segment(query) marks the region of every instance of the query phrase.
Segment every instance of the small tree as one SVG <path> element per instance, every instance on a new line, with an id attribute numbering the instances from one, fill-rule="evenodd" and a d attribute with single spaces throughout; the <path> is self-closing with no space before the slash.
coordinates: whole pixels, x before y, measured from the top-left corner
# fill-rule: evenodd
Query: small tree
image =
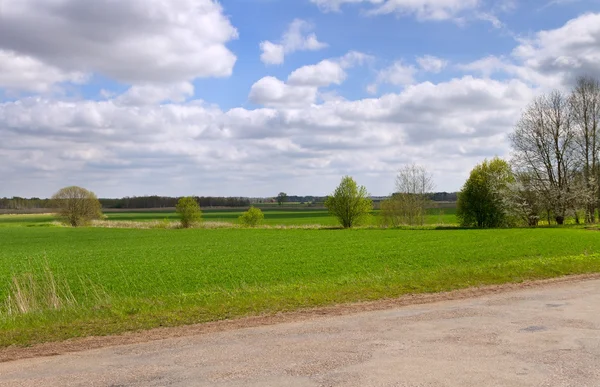
<path id="1" fill-rule="evenodd" d="M 254 227 L 260 224 L 264 219 L 264 215 L 262 211 L 258 208 L 252 206 L 239 217 L 240 222 L 245 226 L 250 227 Z"/>
<path id="2" fill-rule="evenodd" d="M 181 224 L 183 228 L 190 228 L 201 219 L 201 210 L 199 205 L 196 199 L 192 197 L 182 197 L 176 205 L 176 212 L 178 213 L 181 220 Z"/>
<path id="3" fill-rule="evenodd" d="M 417 225 L 423 225 L 425 222 L 426 211 L 430 204 L 429 193 L 434 189 L 433 179 L 430 173 L 423 167 L 415 164 L 405 166 L 399 170 L 396 179 L 396 192 L 387 200 L 382 203 L 382 213 L 384 223 L 396 226 L 400 224 Z"/>
<path id="4" fill-rule="evenodd" d="M 365 187 L 363 186 L 358 187 L 357 183 L 349 175 L 342 178 L 341 182 L 332 195 L 327 197 L 325 201 L 325 205 L 328 209 L 331 215 L 335 216 L 344 228 L 350 228 L 359 224 L 367 218 L 373 207 L 372 201 Z"/>
<path id="5" fill-rule="evenodd" d="M 457 209 L 457 214 L 462 226 L 475 226 L 481 228 L 486 228 L 506 226 L 509 222 L 509 209 L 504 199 L 508 190 L 508 186 L 514 182 L 514 178 L 509 164 L 505 161 L 497 157 L 489 161 L 486 160 L 474 168 L 459 194 Z"/>
<path id="6" fill-rule="evenodd" d="M 53 207 L 57 208 L 58 216 L 66 223 L 74 227 L 82 226 L 87 224 L 92 220 L 102 218 L 101 205 L 98 199 L 94 193 L 83 188 L 75 186 L 69 186 L 61 189 L 52 196 L 51 200 Z"/>
<path id="7" fill-rule="evenodd" d="M 280 206 L 287 201 L 287 194 L 283 192 L 280 192 L 277 197 L 277 201 Z"/>

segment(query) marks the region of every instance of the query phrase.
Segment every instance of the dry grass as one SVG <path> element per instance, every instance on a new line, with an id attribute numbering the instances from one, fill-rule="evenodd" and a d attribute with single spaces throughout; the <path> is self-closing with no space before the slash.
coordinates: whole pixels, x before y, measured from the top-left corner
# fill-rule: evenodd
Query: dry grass
<path id="1" fill-rule="evenodd" d="M 46 262 L 40 272 L 36 272 L 32 271 L 18 275 L 12 275 L 9 293 L 5 301 L 3 310 L 0 309 L 0 314 L 4 314 L 9 316 L 41 312 L 48 310 L 59 310 L 78 305 L 67 282 L 58 280 Z"/>

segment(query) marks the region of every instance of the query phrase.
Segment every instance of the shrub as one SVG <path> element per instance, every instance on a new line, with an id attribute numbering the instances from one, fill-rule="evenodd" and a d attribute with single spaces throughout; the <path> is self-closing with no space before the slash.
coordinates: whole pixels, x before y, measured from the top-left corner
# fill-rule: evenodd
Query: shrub
<path id="1" fill-rule="evenodd" d="M 189 228 L 201 220 L 201 210 L 199 205 L 196 199 L 192 197 L 182 197 L 176 205 L 176 212 L 178 213 L 181 220 L 181 226 L 184 228 Z"/>
<path id="2" fill-rule="evenodd" d="M 239 217 L 240 222 L 245 226 L 250 227 L 254 227 L 260 224 L 264 219 L 264 215 L 262 211 L 258 208 L 252 206 L 245 212 Z"/>
<path id="3" fill-rule="evenodd" d="M 373 207 L 373 205 L 365 186 L 358 187 L 357 183 L 350 176 L 345 176 L 339 185 L 331 196 L 327 197 L 325 204 L 331 215 L 335 216 L 344 228 L 350 228 L 363 222 L 368 218 Z"/>

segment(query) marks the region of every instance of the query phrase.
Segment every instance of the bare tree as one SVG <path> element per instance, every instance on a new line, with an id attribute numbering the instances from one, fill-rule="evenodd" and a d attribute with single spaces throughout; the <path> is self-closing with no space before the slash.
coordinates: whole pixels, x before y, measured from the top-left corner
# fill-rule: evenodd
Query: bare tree
<path id="1" fill-rule="evenodd" d="M 537 189 L 543 196 L 548 205 L 548 210 L 552 212 L 555 220 L 558 224 L 563 224 L 567 213 L 574 208 L 573 196 L 570 190 L 570 181 L 576 166 L 577 160 L 574 153 L 575 145 L 575 131 L 573 127 L 573 117 L 570 100 L 562 92 L 554 91 L 548 95 L 544 95 L 537 98 L 527 107 L 510 138 L 514 152 L 513 157 L 514 166 L 517 172 L 526 172 L 530 174 Z"/>
<path id="2" fill-rule="evenodd" d="M 389 200 L 382 204 L 383 215 L 385 223 L 395 226 L 402 224 L 415 225 L 423 225 L 425 221 L 426 210 L 430 203 L 429 194 L 434 190 L 434 185 L 432 176 L 424 167 L 414 164 L 403 166 L 398 172 L 395 185 L 396 191 Z"/>
<path id="3" fill-rule="evenodd" d="M 574 140 L 580 160 L 580 169 L 582 174 L 583 182 L 580 187 L 578 198 L 586 210 L 585 221 L 592 223 L 596 221 L 596 210 L 599 204 L 600 192 L 598 185 L 599 164 L 600 138 L 600 82 L 594 78 L 586 77 L 579 77 L 571 96 L 572 123 L 575 134 Z"/>

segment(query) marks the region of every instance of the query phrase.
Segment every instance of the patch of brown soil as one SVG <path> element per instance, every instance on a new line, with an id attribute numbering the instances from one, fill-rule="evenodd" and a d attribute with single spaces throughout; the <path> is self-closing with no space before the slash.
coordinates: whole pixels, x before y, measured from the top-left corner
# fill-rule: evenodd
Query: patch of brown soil
<path id="1" fill-rule="evenodd" d="M 569 276 L 545 280 L 471 288 L 441 293 L 408 295 L 394 299 L 386 299 L 369 302 L 364 302 L 298 310 L 298 311 L 257 316 L 178 327 L 164 328 L 158 328 L 144 331 L 130 332 L 114 336 L 90 337 L 73 339 L 61 342 L 54 342 L 35 345 L 31 347 L 10 347 L 0 349 L 0 362 L 4 362 L 36 357 L 51 356 L 112 346 L 140 343 L 150 341 L 189 336 L 246 328 L 271 325 L 290 322 L 305 321 L 311 319 L 345 315 L 364 312 L 388 309 L 410 305 L 432 303 L 451 300 L 458 300 L 520 290 L 530 288 L 538 288 L 558 286 L 586 280 L 600 279 L 600 273 L 583 275 Z"/>

